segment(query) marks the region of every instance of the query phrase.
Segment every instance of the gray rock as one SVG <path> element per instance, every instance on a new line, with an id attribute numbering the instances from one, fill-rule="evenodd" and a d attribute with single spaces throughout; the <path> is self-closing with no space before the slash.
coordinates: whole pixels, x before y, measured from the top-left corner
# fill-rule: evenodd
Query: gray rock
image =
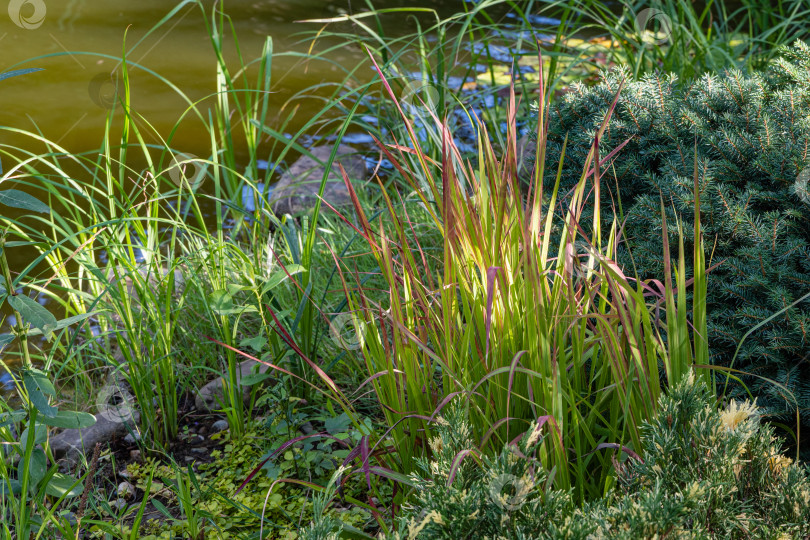
<path id="1" fill-rule="evenodd" d="M 127 507 L 128 503 L 123 499 L 119 498 L 114 501 L 113 500 L 112 506 L 115 510 L 119 511 Z"/>
<path id="2" fill-rule="evenodd" d="M 195 405 L 198 410 L 210 412 L 221 408 L 224 396 L 224 387 L 225 381 L 224 377 L 219 377 L 200 388 L 195 399 Z M 238 372 L 239 379 L 252 372 L 253 366 L 257 365 L 257 362 L 250 360 L 246 360 L 239 365 Z M 250 387 L 242 387 L 243 399 L 246 403 L 250 396 Z M 265 373 L 270 367 L 265 364 L 259 363 L 259 373 Z M 199 433 L 203 434 L 203 429 L 199 429 Z"/>
<path id="3" fill-rule="evenodd" d="M 296 215 L 310 211 L 317 200 L 317 195 L 325 170 L 325 165 L 329 160 L 333 147 L 329 146 L 318 146 L 309 150 L 317 160 L 305 155 L 296 160 L 275 186 L 269 201 L 273 210 L 277 215 L 288 214 Z M 324 192 L 323 199 L 336 208 L 342 206 L 351 206 L 351 200 L 340 170 L 339 163 L 343 167 L 351 181 L 365 181 L 367 173 L 366 162 L 351 146 L 340 145 L 328 176 Z"/>
<path id="4" fill-rule="evenodd" d="M 140 435 L 137 431 L 132 433 L 128 433 L 124 438 L 124 442 L 130 445 L 134 445 L 137 441 L 142 440 Z"/>
<path id="5" fill-rule="evenodd" d="M 229 429 L 229 423 L 225 420 L 218 420 L 211 425 L 211 432 L 216 433 L 224 431 Z"/>
<path id="6" fill-rule="evenodd" d="M 70 464 L 77 463 L 82 454 L 92 454 L 94 448 L 97 443 L 105 444 L 114 439 L 122 436 L 134 429 L 139 416 L 137 411 L 131 410 L 127 416 L 121 416 L 104 412 L 96 415 L 96 423 L 92 426 L 80 429 L 67 429 L 50 438 L 50 444 L 54 457 L 58 460 L 63 459 Z"/>

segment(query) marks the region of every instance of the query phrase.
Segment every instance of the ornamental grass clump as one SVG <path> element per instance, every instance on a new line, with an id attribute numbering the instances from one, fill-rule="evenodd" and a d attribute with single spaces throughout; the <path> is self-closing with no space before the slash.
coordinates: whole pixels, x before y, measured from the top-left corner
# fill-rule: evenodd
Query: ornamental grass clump
<path id="1" fill-rule="evenodd" d="M 387 304 L 380 305 L 364 294 L 357 274 L 355 290 L 344 271 L 341 276 L 359 335 L 361 357 L 390 429 L 366 455 L 380 455 L 391 469 L 412 473 L 417 459 L 429 456 L 437 418 L 448 403 L 457 402 L 468 411 L 469 437 L 476 442 L 462 458 L 471 459 L 495 451 L 541 422 L 544 437 L 536 456 L 549 475 L 549 486 L 572 491 L 577 502 L 601 497 L 612 482 L 612 460 L 621 446 L 637 452 L 641 445 L 640 425 L 655 414 L 662 381 L 676 383 L 706 348 L 698 336 L 693 349 L 687 324 L 684 274 L 677 274 L 678 295 L 670 278 L 657 290 L 630 278 L 613 261 L 622 226 L 616 216 L 604 232 L 600 198 L 602 162 L 621 150 L 621 143 L 603 158 L 596 142 L 567 203 L 560 206 L 557 187 L 545 191 L 542 182 L 532 182 L 526 194 L 519 188 L 515 92 L 511 94 L 504 147 L 493 146 L 484 125 L 479 123 L 478 154 L 476 162 L 463 159 L 445 122 L 432 115 L 443 141 L 442 163 L 433 162 L 422 150 L 407 115 L 402 114 L 410 144 L 379 145 L 413 193 L 407 202 L 386 197 L 390 221 L 370 223 L 360 203 L 355 204 L 358 228 L 371 247 L 390 292 Z M 413 230 L 407 208 L 414 203 L 427 210 L 443 239 L 439 263 Z M 669 310 L 682 310 L 668 321 L 682 342 L 663 344 L 652 303 L 666 301 Z M 543 179 L 545 154 L 544 88 L 541 80 L 535 179 Z M 594 208 L 588 228 L 596 232 L 586 237 L 580 220 L 589 206 Z M 702 316 L 698 302 L 692 315 L 700 337 Z M 383 88 L 396 99 L 384 77 Z M 601 128 L 594 136 L 597 142 L 603 135 Z M 683 269 L 683 249 L 678 268 Z"/>
<path id="2" fill-rule="evenodd" d="M 464 538 L 534 539 L 539 538 L 598 538 L 621 539 L 652 538 L 805 538 L 810 532 L 810 482 L 807 465 L 802 467 L 783 455 L 770 425 L 760 423 L 759 409 L 752 403 L 733 403 L 720 408 L 706 384 L 691 374 L 660 399 L 658 414 L 642 427 L 642 458 L 627 455 L 617 467 L 617 489 L 592 503 L 576 508 L 570 491 L 552 489 L 549 475 L 536 459 L 544 435 L 532 429 L 518 441 L 505 445 L 497 456 L 458 466 L 458 456 L 476 446 L 469 434 L 466 412 L 453 406 L 437 424 L 431 446 L 439 449 L 431 460 L 418 460 L 419 472 L 412 475 L 415 495 L 400 517 L 395 538 L 459 539 Z"/>

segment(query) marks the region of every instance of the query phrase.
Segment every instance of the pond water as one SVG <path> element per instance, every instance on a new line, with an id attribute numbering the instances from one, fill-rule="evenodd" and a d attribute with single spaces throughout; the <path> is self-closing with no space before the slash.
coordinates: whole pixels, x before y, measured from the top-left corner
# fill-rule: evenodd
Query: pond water
<path id="1" fill-rule="evenodd" d="M 123 0 L 53 2 L 48 0 L 10 0 L 8 14 L 0 12 L 0 44 L 3 48 L 0 72 L 28 67 L 44 68 L 42 72 L 2 82 L 0 125 L 30 130 L 40 130 L 45 137 L 70 149 L 87 149 L 98 145 L 112 87 L 109 74 L 117 69 L 123 49 L 127 51 L 128 62 L 156 72 L 170 80 L 194 100 L 215 91 L 215 58 L 199 6 L 193 4 L 183 7 L 170 21 L 142 40 L 149 30 L 170 12 L 173 4 L 160 0 L 127 1 Z M 307 19 L 332 17 L 366 8 L 359 1 L 299 0 L 227 0 L 223 9 L 232 19 L 244 57 L 250 59 L 259 55 L 266 36 L 272 36 L 275 53 L 306 52 L 309 43 L 301 33 L 318 30 L 323 25 L 298 22 Z M 171 127 L 185 108 L 182 102 L 163 82 L 131 66 L 133 107 L 161 132 Z M 321 80 L 339 80 L 338 70 L 315 62 L 303 68 L 297 60 L 281 56 L 274 64 L 273 106 L 281 106 L 294 92 Z M 434 8 L 443 16 L 463 8 L 462 0 L 420 0 L 418 5 Z M 342 65 L 356 65 L 362 51 L 345 48 L 331 57 Z M 181 138 L 193 152 L 195 145 L 205 148 L 208 144 L 205 133 L 196 138 L 191 130 Z M 413 31 L 415 25 L 401 22 L 389 30 L 401 32 Z M 413 2 L 388 0 L 384 7 L 407 6 Z M 12 13 L 18 4 L 18 20 L 13 20 Z M 210 2 L 206 2 L 206 13 L 210 14 Z M 233 57 L 233 46 L 226 53 Z"/>
<path id="2" fill-rule="evenodd" d="M 7 170 L 11 161 L 5 153 L 9 147 L 40 153 L 47 151 L 44 144 L 16 130 L 36 133 L 73 153 L 98 149 L 103 139 L 106 118 L 116 90 L 110 74 L 120 71 L 120 58 L 125 50 L 129 67 L 132 108 L 143 118 L 138 122 L 145 132 L 153 131 L 165 140 L 186 109 L 188 103 L 154 73 L 166 78 L 191 100 L 200 100 L 216 91 L 216 58 L 204 20 L 211 15 L 212 2 L 206 0 L 204 9 L 194 3 L 182 7 L 168 22 L 149 33 L 178 3 L 159 0 L 126 1 L 122 0 L 92 1 L 10 0 L 7 12 L 0 10 L 0 45 L 3 49 L 0 72 L 39 67 L 42 71 L 0 82 L 0 160 Z M 279 118 L 279 110 L 294 94 L 317 83 L 343 81 L 344 74 L 337 66 L 324 62 L 306 62 L 288 53 L 307 53 L 312 35 L 324 24 L 298 22 L 307 19 L 328 18 L 369 9 L 360 0 L 227 0 L 222 7 L 231 20 L 244 59 L 258 58 L 267 36 L 272 37 L 274 54 L 269 119 Z M 191 114 L 180 124 L 171 146 L 187 154 L 205 156 L 210 154 L 210 135 Z M 463 0 L 419 0 L 419 6 L 433 8 L 442 18 L 465 8 Z M 328 57 L 340 66 L 355 66 L 365 58 L 360 48 L 343 47 Z M 416 30 L 415 22 L 401 15 L 391 18 L 387 32 L 396 35 Z M 20 269 L 33 255 L 10 249 L 12 268 Z M 238 63 L 233 41 L 228 39 L 224 54 L 235 71 Z M 387 0 L 376 7 L 407 7 L 414 4 L 406 0 Z M 299 111 L 298 118 L 307 119 L 307 106 L 316 107 L 320 103 L 313 100 Z M 200 107 L 204 111 L 215 104 L 211 98 Z M 292 132 L 298 127 L 294 121 L 285 129 Z M 2 212 L 14 215 L 16 211 L 3 207 Z M 328 46 L 328 40 L 321 40 L 316 47 Z M 152 134 L 146 143 L 159 143 Z M 13 187 L 9 181 L 1 189 Z"/>

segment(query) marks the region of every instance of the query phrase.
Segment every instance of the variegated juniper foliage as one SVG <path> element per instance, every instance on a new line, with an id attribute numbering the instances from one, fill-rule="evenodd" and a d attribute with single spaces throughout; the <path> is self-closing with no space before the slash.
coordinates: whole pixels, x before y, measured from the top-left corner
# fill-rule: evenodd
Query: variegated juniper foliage
<path id="1" fill-rule="evenodd" d="M 633 82 L 622 69 L 606 73 L 602 83 L 594 87 L 577 86 L 551 107 L 547 170 L 556 172 L 564 136 L 569 136 L 564 163 L 563 188 L 575 185 L 596 132 L 624 80 L 618 104 L 599 148 L 602 159 L 626 139 L 630 140 L 608 167 L 603 166 L 602 194 L 618 208 L 617 187 L 627 224 L 624 231 L 627 243 L 620 261 L 631 274 L 635 266 L 642 279 L 663 276 L 660 192 L 668 213 L 670 244 L 677 251 L 676 213 L 683 220 L 687 253 L 691 252 L 694 213 L 693 186 L 694 158 L 697 149 L 703 230 L 710 263 L 724 262 L 708 276 L 709 341 L 715 363 L 728 365 L 740 340 L 749 329 L 810 292 L 810 98 L 810 47 L 799 41 L 792 48 L 784 48 L 765 73 L 749 75 L 736 71 L 706 75 L 696 80 L 681 81 L 673 74 L 653 74 Z M 794 393 L 803 412 L 810 412 L 810 297 L 760 328 L 746 339 L 733 367 L 776 380 Z M 774 414 L 795 410 L 777 386 L 749 377 L 761 405 Z"/>
<path id="2" fill-rule="evenodd" d="M 437 431 L 439 435 L 431 442 L 435 458 L 419 463 L 423 473 L 412 477 L 417 487 L 411 506 L 405 509 L 395 538 L 456 539 L 479 538 L 528 540 L 534 538 L 594 538 L 629 539 L 648 538 L 803 538 L 810 533 L 810 484 L 807 467 L 797 465 L 781 453 L 770 426 L 760 423 L 757 409 L 753 404 L 734 402 L 722 409 L 717 407 L 707 387 L 691 375 L 660 400 L 660 414 L 644 428 L 642 461 L 630 458 L 618 467 L 618 487 L 604 499 L 576 509 L 568 493 L 548 489 L 548 474 L 536 461 L 545 436 L 553 436 L 553 429 L 530 430 L 517 445 L 507 445 L 496 458 L 482 458 L 481 466 L 468 455 L 458 467 L 460 453 L 474 449 L 461 409 L 453 409 Z"/>

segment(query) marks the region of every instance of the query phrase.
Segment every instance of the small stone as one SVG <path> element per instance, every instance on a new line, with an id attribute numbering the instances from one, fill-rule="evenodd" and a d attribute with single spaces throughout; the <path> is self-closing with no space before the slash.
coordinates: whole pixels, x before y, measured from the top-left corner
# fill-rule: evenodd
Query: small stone
<path id="1" fill-rule="evenodd" d="M 141 454 L 140 450 L 131 450 L 129 456 L 130 454 L 130 458 L 134 461 L 140 461 L 141 455 Z"/>
<path id="2" fill-rule="evenodd" d="M 225 378 L 219 377 L 200 388 L 195 399 L 195 406 L 197 410 L 210 412 L 221 409 L 225 402 Z M 253 360 L 246 360 L 237 367 L 237 377 L 239 379 L 252 373 L 254 368 L 258 363 Z M 251 386 L 242 386 L 242 397 L 245 404 L 249 401 L 251 390 Z M 258 368 L 259 373 L 265 373 L 270 367 L 264 364 L 258 364 Z M 201 428 L 198 432 L 203 432 Z"/>
<path id="3" fill-rule="evenodd" d="M 130 483 L 125 481 L 120 483 L 117 488 L 117 494 L 119 498 L 124 499 L 128 499 L 132 498 L 135 494 L 135 487 Z"/>
<path id="4" fill-rule="evenodd" d="M 123 498 L 119 498 L 112 502 L 112 506 L 115 510 L 119 511 L 127 507 L 127 503 Z"/>
<path id="5" fill-rule="evenodd" d="M 218 420 L 211 425 L 211 433 L 217 433 L 229 429 L 229 423 L 225 420 Z"/>
<path id="6" fill-rule="evenodd" d="M 185 456 L 184 460 L 188 463 L 191 462 L 196 461 L 194 460 L 196 459 L 191 456 Z"/>
<path id="7" fill-rule="evenodd" d="M 207 453 L 207 449 L 206 448 L 196 447 L 198 448 L 193 448 L 192 447 L 191 452 L 201 454 L 205 454 Z"/>
<path id="8" fill-rule="evenodd" d="M 119 476 L 127 479 L 131 477 L 130 473 L 125 469 L 123 469 L 118 472 L 118 474 Z"/>
<path id="9" fill-rule="evenodd" d="M 128 433 L 124 438 L 124 442 L 129 445 L 133 445 L 134 444 L 141 439 L 140 434 L 136 432 L 134 433 Z"/>

